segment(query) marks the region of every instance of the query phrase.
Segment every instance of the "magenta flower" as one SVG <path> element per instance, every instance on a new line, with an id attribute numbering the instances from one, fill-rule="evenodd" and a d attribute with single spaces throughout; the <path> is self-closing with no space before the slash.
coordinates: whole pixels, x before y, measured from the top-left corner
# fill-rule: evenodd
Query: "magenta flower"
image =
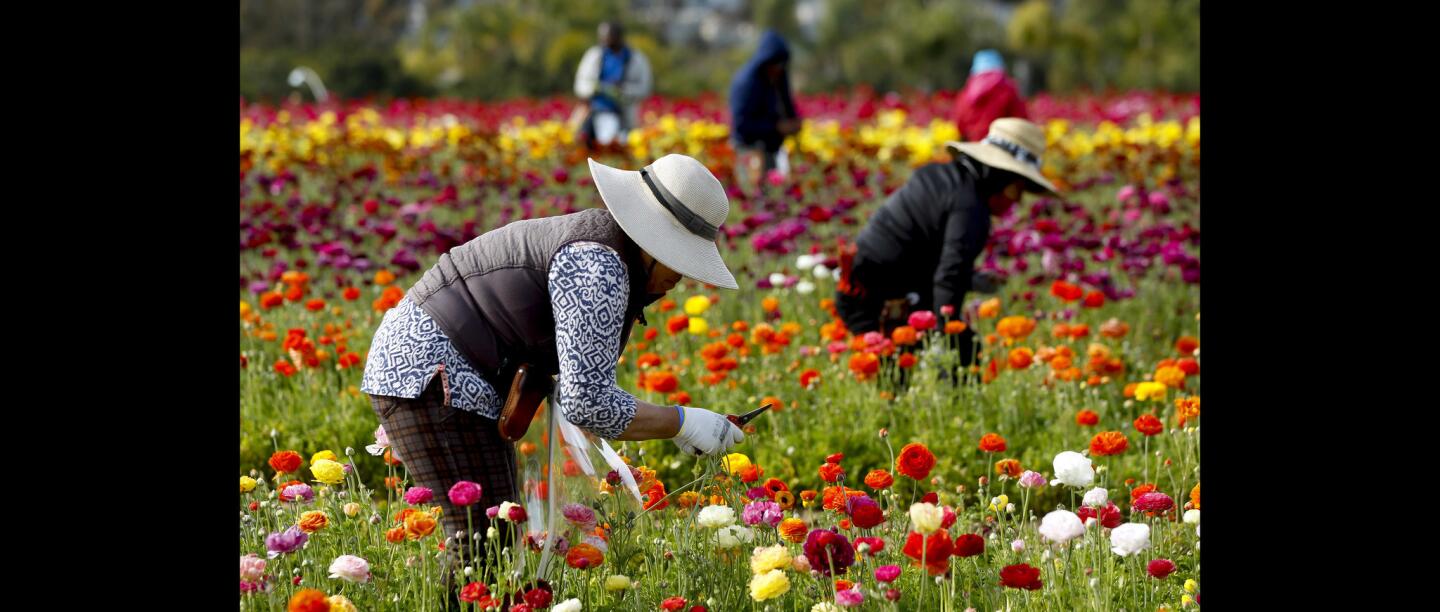
<path id="1" fill-rule="evenodd" d="M 1151 492 L 1140 496 L 1133 505 L 1133 509 L 1149 512 L 1164 512 L 1169 510 L 1174 507 L 1174 502 L 1168 495 L 1158 492 Z"/>
<path id="2" fill-rule="evenodd" d="M 837 574 L 844 574 L 850 565 L 854 564 L 854 550 L 846 537 L 834 530 L 815 529 L 809 533 L 803 547 L 804 553 L 812 568 L 827 576 L 831 575 L 832 569 Z"/>
<path id="3" fill-rule="evenodd" d="M 897 565 L 884 565 L 876 568 L 874 573 L 876 580 L 885 583 L 890 583 L 897 579 L 901 573 L 901 568 Z"/>
<path id="4" fill-rule="evenodd" d="M 1154 559 L 1147 566 L 1147 573 L 1157 579 L 1164 579 L 1176 570 L 1177 566 L 1171 561 L 1167 559 Z"/>
<path id="5" fill-rule="evenodd" d="M 292 526 L 281 533 L 270 533 L 265 540 L 269 558 L 274 558 L 283 554 L 287 554 L 299 549 L 308 541 L 309 535 L 304 532 L 297 526 Z"/>
<path id="6" fill-rule="evenodd" d="M 937 318 L 933 312 L 928 310 L 912 312 L 908 318 L 908 324 L 918 332 L 927 331 L 935 327 L 937 322 Z"/>
<path id="7" fill-rule="evenodd" d="M 837 592 L 836 601 L 842 607 L 857 607 L 863 604 L 864 598 L 863 593 L 858 589 L 853 588 Z"/>
<path id="8" fill-rule="evenodd" d="M 498 517 L 499 511 L 499 506 L 498 505 L 487 508 L 486 513 L 487 518 L 492 519 L 492 520 Z"/>
<path id="9" fill-rule="evenodd" d="M 779 524 L 783 518 L 783 513 L 778 503 L 767 500 L 759 500 L 746 505 L 742 513 L 742 517 L 746 524 L 751 525 L 763 524 L 773 527 Z"/>
<path id="10" fill-rule="evenodd" d="M 404 500 L 411 505 L 418 505 L 430 502 L 433 498 L 433 493 L 429 488 L 416 486 L 407 490 L 403 496 Z"/>
<path id="11" fill-rule="evenodd" d="M 482 496 L 482 487 L 477 483 L 469 481 L 459 481 L 448 491 L 448 496 L 452 504 L 459 507 L 466 507 L 479 502 Z"/>

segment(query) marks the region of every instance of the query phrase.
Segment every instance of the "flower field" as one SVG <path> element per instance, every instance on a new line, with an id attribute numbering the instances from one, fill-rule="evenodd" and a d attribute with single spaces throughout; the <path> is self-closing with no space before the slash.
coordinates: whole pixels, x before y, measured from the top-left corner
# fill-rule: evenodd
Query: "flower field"
<path id="1" fill-rule="evenodd" d="M 838 249 L 918 164 L 949 159 L 942 144 L 959 136 L 947 118 L 954 94 L 909 98 L 857 92 L 797 98 L 805 128 L 792 140 L 790 177 L 768 176 L 761 196 L 731 187 L 734 162 L 722 98 L 651 99 L 644 127 L 599 161 L 632 170 L 672 151 L 701 159 L 730 189 L 732 206 L 721 251 L 742 288 L 727 292 L 684 282 L 649 309 L 620 360 L 620 384 L 646 402 L 690 404 L 736 415 L 768 402 L 775 408 L 747 426 L 747 438 L 724 458 L 683 458 L 669 441 L 612 443 L 629 473 L 583 471 L 551 444 L 543 413 L 518 449 L 532 493 L 554 485 L 571 492 L 557 512 L 520 499 L 492 509 L 472 505 L 480 494 L 467 482 L 441 492 L 413 487 L 359 387 L 370 337 L 382 317 L 440 254 L 509 221 L 569 213 L 601 204 L 565 122 L 571 101 L 527 100 L 486 104 L 443 100 L 277 107 L 240 104 L 240 608 L 246 610 L 437 610 L 445 607 L 438 557 L 442 549 L 493 541 L 455 589 L 466 610 L 967 610 L 1181 609 L 1200 605 L 1199 98 L 1145 93 L 1032 101 L 1032 118 L 1047 129 L 1046 174 L 1067 191 L 1064 200 L 1030 196 L 993 225 L 990 245 L 976 265 L 1006 279 L 997 294 L 969 294 L 961 312 L 921 312 L 890 336 L 849 334 L 834 313 Z M 955 384 L 944 335 L 974 329 L 982 346 L 967 383 Z M 442 499 L 498 520 L 487 533 L 444 534 L 438 515 Z M 543 584 L 531 580 L 549 537 L 554 558 Z M 895 387 L 892 368 L 905 368 L 908 385 Z"/>

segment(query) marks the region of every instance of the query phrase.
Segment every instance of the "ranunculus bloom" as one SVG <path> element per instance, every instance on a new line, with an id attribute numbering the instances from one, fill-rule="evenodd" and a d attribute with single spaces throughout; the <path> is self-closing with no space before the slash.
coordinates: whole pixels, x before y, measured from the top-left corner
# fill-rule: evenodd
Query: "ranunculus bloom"
<path id="1" fill-rule="evenodd" d="M 1084 525 L 1080 518 L 1074 513 L 1064 510 L 1055 510 L 1044 516 L 1038 529 L 1039 533 L 1049 541 L 1060 543 L 1065 543 L 1084 534 Z"/>
<path id="2" fill-rule="evenodd" d="M 775 527 L 784 517 L 778 504 L 772 501 L 763 500 L 750 503 L 742 511 L 742 518 L 748 526 L 763 523 L 768 526 Z"/>
<path id="3" fill-rule="evenodd" d="M 910 327 L 919 332 L 924 332 L 934 328 L 937 324 L 937 319 L 934 313 L 927 310 L 913 312 L 910 314 L 907 321 Z"/>
<path id="4" fill-rule="evenodd" d="M 570 548 L 566 555 L 566 563 L 571 567 L 583 570 L 597 567 L 603 563 L 604 559 L 603 553 L 593 546 L 587 544 L 581 543 Z"/>
<path id="5" fill-rule="evenodd" d="M 857 607 L 863 604 L 864 598 L 862 592 L 856 589 L 847 589 L 836 592 L 836 600 L 839 605 L 843 607 Z"/>
<path id="6" fill-rule="evenodd" d="M 1019 589 L 1036 590 L 1042 588 L 1042 582 L 1039 577 L 1041 573 L 1039 569 L 1023 563 L 1004 567 L 1000 573 L 1000 584 L 1006 587 Z"/>
<path id="7" fill-rule="evenodd" d="M 1157 579 L 1164 579 L 1177 569 L 1176 565 L 1171 561 L 1167 559 L 1153 559 L 1147 566 L 1147 573 Z"/>
<path id="8" fill-rule="evenodd" d="M 953 545 L 947 531 L 938 531 L 927 537 L 923 536 L 919 533 L 910 532 L 901 553 L 916 561 L 915 566 L 924 565 L 931 576 L 942 574 L 948 569 L 948 560 L 953 551 Z"/>
<path id="9" fill-rule="evenodd" d="M 735 510 L 727 506 L 717 505 L 706 506 L 701 510 L 697 517 L 697 522 L 700 526 L 710 528 L 719 528 L 731 525 L 735 522 Z"/>
<path id="10" fill-rule="evenodd" d="M 784 539 L 794 543 L 798 543 L 804 540 L 808 532 L 808 528 L 802 519 L 796 518 L 785 518 L 778 526 L 777 530 Z"/>
<path id="11" fill-rule="evenodd" d="M 1097 508 L 1105 505 L 1108 499 L 1108 491 L 1103 488 L 1096 487 L 1087 492 L 1084 496 L 1082 501 L 1083 505 L 1088 506 L 1093 508 Z"/>
<path id="12" fill-rule="evenodd" d="M 877 581 L 885 583 L 890 583 L 897 579 L 903 570 L 897 565 L 886 565 L 875 568 L 874 575 Z"/>
<path id="13" fill-rule="evenodd" d="M 364 559 L 353 555 L 341 555 L 334 560 L 328 569 L 330 578 L 337 578 L 356 583 L 362 583 L 368 581 L 370 577 L 369 563 Z"/>
<path id="14" fill-rule="evenodd" d="M 660 605 L 660 609 L 672 612 L 681 610 L 687 602 L 685 598 L 677 596 L 672 596 L 662 601 Z"/>
<path id="15" fill-rule="evenodd" d="M 252 491 L 257 486 L 257 481 L 251 477 L 245 476 L 240 476 L 240 492 L 244 493 Z"/>
<path id="16" fill-rule="evenodd" d="M 1096 434 L 1092 439 L 1090 445 L 1091 454 L 1095 456 L 1104 456 L 1117 455 L 1122 453 L 1128 448 L 1128 439 L 1122 432 L 1114 431 L 1109 431 Z"/>
<path id="17" fill-rule="evenodd" d="M 1026 488 L 1034 488 L 1044 486 L 1046 482 L 1045 478 L 1037 472 L 1026 470 L 1021 476 L 1019 480 L 1019 486 Z"/>
<path id="18" fill-rule="evenodd" d="M 580 612 L 582 609 L 582 602 L 577 598 L 572 598 L 555 605 L 551 609 L 552 612 Z"/>
<path id="19" fill-rule="evenodd" d="M 875 502 L 867 497 L 858 497 L 850 501 L 850 514 L 855 526 L 867 530 L 880 524 L 884 521 L 884 513 Z"/>
<path id="20" fill-rule="evenodd" d="M 1088 486 L 1094 479 L 1095 473 L 1090 459 L 1079 453 L 1071 451 L 1065 451 L 1057 454 L 1053 462 L 1056 478 L 1051 484 L 1064 484 L 1070 486 L 1081 487 Z"/>
<path id="21" fill-rule="evenodd" d="M 754 601 L 762 601 L 777 598 L 790 590 L 790 582 L 788 577 L 781 569 L 773 569 L 764 573 L 753 576 L 749 584 L 750 596 Z"/>
<path id="22" fill-rule="evenodd" d="M 890 487 L 894 481 L 893 477 L 888 471 L 881 469 L 876 469 L 869 472 L 864 479 L 864 483 L 874 489 L 881 490 Z"/>
<path id="23" fill-rule="evenodd" d="M 752 554 L 750 562 L 752 573 L 758 575 L 774 569 L 782 569 L 789 566 L 792 561 L 792 557 L 787 547 L 782 544 L 772 546 L 755 548 Z"/>
<path id="24" fill-rule="evenodd" d="M 314 490 L 307 484 L 291 481 L 292 482 L 283 484 L 279 487 L 279 499 L 282 501 L 289 501 L 300 500 L 306 502 L 312 501 L 315 495 Z"/>
<path id="25" fill-rule="evenodd" d="M 626 575 L 612 575 L 607 577 L 604 583 L 604 588 L 608 591 L 613 592 L 625 590 L 631 587 L 631 581 Z"/>
<path id="26" fill-rule="evenodd" d="M 328 516 L 324 512 L 316 511 L 302 513 L 298 525 L 305 533 L 314 533 L 328 526 Z"/>
<path id="27" fill-rule="evenodd" d="M 849 566 L 854 563 L 854 552 L 848 539 L 843 535 L 831 530 L 816 529 L 809 533 L 803 547 L 804 552 L 812 567 L 827 576 L 831 575 L 832 568 L 834 573 L 844 574 Z"/>
<path id="28" fill-rule="evenodd" d="M 1076 416 L 1076 424 L 1084 426 L 1092 426 L 1098 423 L 1099 419 L 1099 415 L 1093 411 L 1085 409 L 1078 412 Z"/>
<path id="29" fill-rule="evenodd" d="M 466 507 L 479 502 L 482 496 L 482 487 L 477 483 L 469 481 L 459 481 L 448 491 L 448 496 L 452 504 L 458 507 Z"/>
<path id="30" fill-rule="evenodd" d="M 240 580 L 254 583 L 258 583 L 262 581 L 264 577 L 264 573 L 267 563 L 264 559 L 259 558 L 256 554 L 252 553 L 240 557 Z"/>
<path id="31" fill-rule="evenodd" d="M 985 540 L 980 535 L 967 533 L 956 537 L 953 544 L 953 555 L 957 557 L 968 557 L 981 554 L 984 550 Z"/>
<path id="32" fill-rule="evenodd" d="M 321 459 L 312 463 L 311 470 L 316 479 L 326 484 L 334 485 L 343 481 L 345 473 L 342 465 L 335 461 L 327 459 Z"/>
<path id="33" fill-rule="evenodd" d="M 883 539 L 875 537 L 857 537 L 854 541 L 855 549 L 859 550 L 863 544 L 869 548 L 865 554 L 872 557 L 884 550 L 885 544 Z"/>
<path id="34" fill-rule="evenodd" d="M 1092 519 L 1096 519 L 1103 527 L 1112 529 L 1120 525 L 1123 520 L 1123 516 L 1118 506 L 1111 502 L 1106 502 L 1104 509 L 1100 508 L 1082 505 L 1076 512 L 1083 522 Z"/>
<path id="35" fill-rule="evenodd" d="M 480 598 L 488 594 L 488 588 L 485 584 L 477 582 L 471 582 L 461 589 L 459 596 L 460 601 L 468 603 L 474 603 L 480 600 Z"/>
<path id="36" fill-rule="evenodd" d="M 912 505 L 909 511 L 909 515 L 915 530 L 922 534 L 928 535 L 940 529 L 944 516 L 943 510 L 931 503 L 917 503 Z"/>
<path id="37" fill-rule="evenodd" d="M 290 553 L 302 547 L 310 536 L 298 527 L 293 526 L 280 533 L 270 533 L 265 540 L 269 558 L 274 558 L 282 554 Z"/>
<path id="38" fill-rule="evenodd" d="M 407 516 L 404 521 L 406 537 L 411 540 L 418 540 L 432 533 L 436 527 L 437 522 L 435 518 L 427 512 L 416 512 Z"/>
<path id="39" fill-rule="evenodd" d="M 1146 436 L 1152 436 L 1161 433 L 1164 429 L 1164 425 L 1155 415 L 1146 413 L 1135 419 L 1134 426 L 1136 430 Z"/>
<path id="40" fill-rule="evenodd" d="M 1131 506 L 1135 509 L 1147 512 L 1164 512 L 1169 510 L 1174 507 L 1174 501 L 1167 494 L 1156 492 L 1142 494 Z"/>
<path id="41" fill-rule="evenodd" d="M 979 446 L 980 450 L 987 452 L 1002 452 L 1007 448 L 1005 439 L 996 433 L 987 433 L 980 439 Z"/>
<path id="42" fill-rule="evenodd" d="M 433 493 L 429 488 L 416 486 L 411 488 L 406 491 L 403 497 L 406 502 L 412 505 L 419 505 L 429 503 L 433 498 Z"/>
<path id="43" fill-rule="evenodd" d="M 997 475 L 1008 476 L 1016 479 L 1022 475 L 1022 467 L 1018 460 L 1012 459 L 1003 459 L 995 463 L 995 471 Z"/>
<path id="44" fill-rule="evenodd" d="M 747 528 L 737 525 L 728 526 L 720 528 L 716 533 L 716 538 L 718 546 L 723 549 L 731 549 L 752 542 L 754 538 L 754 532 Z"/>
<path id="45" fill-rule="evenodd" d="M 329 612 L 331 606 L 325 593 L 316 589 L 305 588 L 296 592 L 290 599 L 287 606 L 288 612 Z"/>
<path id="46" fill-rule="evenodd" d="M 891 339 L 894 344 L 900 346 L 909 346 L 915 344 L 918 338 L 915 328 L 906 325 L 895 328 L 891 335 Z"/>
<path id="47" fill-rule="evenodd" d="M 896 471 L 903 475 L 918 481 L 926 479 L 936 463 L 935 455 L 922 443 L 913 442 L 904 446 L 896 460 Z"/>
<path id="48" fill-rule="evenodd" d="M 1150 547 L 1150 530 L 1149 525 L 1141 523 L 1126 523 L 1113 529 L 1110 534 L 1112 552 L 1123 557 L 1136 554 Z"/>
<path id="49" fill-rule="evenodd" d="M 822 480 L 829 483 L 835 483 L 838 477 L 844 474 L 844 468 L 836 463 L 823 463 L 819 468 L 819 475 Z"/>
<path id="50" fill-rule="evenodd" d="M 1028 368 L 1031 364 L 1035 354 L 1029 348 L 1019 347 L 1010 351 L 1007 357 L 1007 362 L 1010 368 L 1018 370 L 1022 370 Z"/>
<path id="51" fill-rule="evenodd" d="M 279 473 L 293 473 L 298 470 L 303 460 L 301 456 L 294 451 L 285 450 L 276 452 L 272 455 L 269 461 L 269 465 Z"/>

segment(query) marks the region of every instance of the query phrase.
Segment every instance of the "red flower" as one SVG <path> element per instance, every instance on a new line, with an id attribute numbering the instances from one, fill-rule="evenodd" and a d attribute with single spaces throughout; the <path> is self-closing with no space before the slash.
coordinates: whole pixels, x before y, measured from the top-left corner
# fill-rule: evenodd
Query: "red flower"
<path id="1" fill-rule="evenodd" d="M 1075 284 L 1063 281 L 1055 281 L 1051 287 L 1051 294 L 1066 302 L 1072 302 L 1080 299 L 1083 295 L 1083 289 Z"/>
<path id="2" fill-rule="evenodd" d="M 844 469 L 839 464 L 833 463 L 826 463 L 819 467 L 819 476 L 826 482 L 831 483 L 835 483 L 838 477 L 844 474 Z"/>
<path id="3" fill-rule="evenodd" d="M 1199 339 L 1189 336 L 1182 336 L 1177 341 L 1175 346 L 1177 351 L 1183 354 L 1189 355 L 1199 348 Z"/>
<path id="4" fill-rule="evenodd" d="M 1123 519 L 1120 509 L 1112 502 L 1108 502 L 1106 507 L 1098 511 L 1094 508 L 1089 506 L 1082 506 L 1076 509 L 1077 516 L 1084 522 L 1091 518 L 1097 519 L 1103 527 L 1112 529 L 1119 526 L 1122 523 Z"/>
<path id="5" fill-rule="evenodd" d="M 947 530 L 939 530 L 924 539 L 918 532 L 910 532 L 901 553 L 914 560 L 917 567 L 923 564 L 931 575 L 941 575 L 948 569 L 948 559 L 954 549 Z"/>
<path id="6" fill-rule="evenodd" d="M 923 503 L 927 503 L 934 504 L 938 505 L 938 493 L 934 491 L 931 491 L 922 496 L 921 501 Z"/>
<path id="7" fill-rule="evenodd" d="M 832 464 L 837 464 L 844 459 L 844 453 L 835 453 L 830 455 L 825 458 L 825 462 Z"/>
<path id="8" fill-rule="evenodd" d="M 813 368 L 804 370 L 799 377 L 799 382 L 802 388 L 810 388 L 813 383 L 818 382 L 821 377 L 820 373 Z"/>
<path id="9" fill-rule="evenodd" d="M 305 305 L 306 309 L 310 311 L 318 311 L 323 309 L 325 305 L 324 299 L 319 298 L 313 298 L 307 301 Z"/>
<path id="10" fill-rule="evenodd" d="M 1154 559 L 1147 566 L 1147 573 L 1157 579 L 1163 579 L 1172 573 L 1176 571 L 1177 567 L 1173 562 L 1167 559 Z"/>
<path id="11" fill-rule="evenodd" d="M 302 464 L 303 460 L 299 454 L 294 451 L 288 450 L 275 452 L 269 460 L 269 465 L 280 474 L 296 472 Z"/>
<path id="12" fill-rule="evenodd" d="M 1184 372 L 1185 375 L 1192 376 L 1199 374 L 1199 367 L 1198 363 L 1195 359 L 1186 357 L 1177 361 L 1175 365 Z"/>
<path id="13" fill-rule="evenodd" d="M 953 553 L 955 557 L 968 557 L 978 555 L 983 553 L 985 544 L 984 538 L 978 535 L 966 533 L 959 536 L 954 540 Z"/>
<path id="14" fill-rule="evenodd" d="M 1000 571 L 1000 584 L 1010 588 L 1033 590 L 1039 590 L 1042 586 L 1039 569 L 1024 563 L 1020 564 L 1007 566 Z"/>
<path id="15" fill-rule="evenodd" d="M 1084 409 L 1076 414 L 1076 424 L 1084 426 L 1092 426 L 1098 424 L 1099 419 L 1099 415 L 1093 411 L 1088 409 Z"/>
<path id="16" fill-rule="evenodd" d="M 918 360 L 913 354 L 907 353 L 901 355 L 898 361 L 898 366 L 902 369 L 908 369 L 914 366 Z"/>
<path id="17" fill-rule="evenodd" d="M 872 557 L 883 551 L 885 547 L 885 543 L 883 539 L 875 537 L 857 537 L 854 541 L 857 551 L 860 544 L 868 544 L 869 548 L 868 555 Z"/>
<path id="18" fill-rule="evenodd" d="M 1164 512 L 1169 510 L 1174 507 L 1174 501 L 1167 494 L 1156 492 L 1149 492 L 1138 497 L 1132 505 L 1133 508 L 1147 512 Z"/>
<path id="19" fill-rule="evenodd" d="M 934 454 L 922 443 L 913 442 L 904 446 L 896 460 L 896 471 L 903 475 L 918 481 L 927 478 L 936 461 Z"/>
<path id="20" fill-rule="evenodd" d="M 1102 456 L 1117 455 L 1122 453 L 1128 448 L 1128 440 L 1123 433 L 1116 431 L 1109 431 L 1096 434 L 1092 439 L 1090 445 L 1090 449 L 1093 456 Z"/>
<path id="21" fill-rule="evenodd" d="M 524 598 L 525 602 L 533 609 L 543 609 L 549 606 L 552 598 L 551 592 L 540 588 L 535 588 L 525 593 Z"/>
<path id="22" fill-rule="evenodd" d="M 881 469 L 871 470 L 865 477 L 864 482 L 866 485 L 878 490 L 882 490 L 892 485 L 894 481 L 893 477 L 888 471 Z"/>
<path id="23" fill-rule="evenodd" d="M 672 334 L 688 329 L 688 317 L 682 313 L 673 316 L 667 320 L 666 325 L 667 331 Z"/>
<path id="24" fill-rule="evenodd" d="M 297 372 L 295 366 L 288 361 L 282 359 L 277 361 L 274 366 L 274 371 L 287 377 L 292 376 Z"/>
<path id="25" fill-rule="evenodd" d="M 654 328 L 647 328 L 644 333 L 644 339 L 647 341 L 653 341 L 658 335 L 658 330 Z M 688 321 L 687 324 L 688 327 Z"/>
<path id="26" fill-rule="evenodd" d="M 882 511 L 878 505 L 870 504 L 859 504 L 854 509 L 851 514 L 855 526 L 866 529 L 874 527 L 884 522 L 884 516 Z"/>
<path id="27" fill-rule="evenodd" d="M 1162 432 L 1164 428 L 1163 424 L 1157 417 L 1152 414 L 1143 414 L 1134 421 L 1134 425 L 1137 431 L 1146 436 L 1151 436 L 1156 435 Z"/>
<path id="28" fill-rule="evenodd" d="M 459 599 L 464 602 L 471 603 L 479 602 L 480 598 L 488 594 L 488 589 L 485 584 L 475 582 L 471 582 L 460 590 Z"/>
<path id="29" fill-rule="evenodd" d="M 660 603 L 660 609 L 672 612 L 682 609 L 688 601 L 682 597 L 675 596 L 666 599 Z"/>
<path id="30" fill-rule="evenodd" d="M 1105 298 L 1103 293 L 1097 290 L 1091 290 L 1085 297 L 1083 304 L 1084 307 L 1091 308 L 1098 308 L 1104 305 L 1105 301 Z"/>
<path id="31" fill-rule="evenodd" d="M 360 290 L 357 288 L 352 286 L 350 287 L 346 287 L 342 292 L 342 298 L 348 301 L 353 301 L 359 298 L 360 294 Z"/>
<path id="32" fill-rule="evenodd" d="M 1003 451 L 1007 448 L 1005 439 L 996 433 L 988 433 L 980 439 L 979 447 L 982 451 L 994 453 Z"/>

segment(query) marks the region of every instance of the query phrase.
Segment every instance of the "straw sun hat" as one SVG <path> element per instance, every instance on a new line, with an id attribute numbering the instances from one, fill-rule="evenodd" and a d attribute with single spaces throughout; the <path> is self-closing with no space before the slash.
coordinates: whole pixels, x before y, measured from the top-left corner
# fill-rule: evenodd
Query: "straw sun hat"
<path id="1" fill-rule="evenodd" d="M 721 226 L 729 214 L 729 200 L 719 180 L 700 161 L 684 155 L 669 154 L 638 171 L 621 170 L 588 160 L 593 180 L 604 202 L 618 224 L 635 243 L 661 263 L 688 278 L 722 288 L 739 289 L 735 279 L 720 256 L 717 246 Z"/>
<path id="2" fill-rule="evenodd" d="M 985 138 L 978 142 L 966 143 L 951 141 L 945 145 L 953 152 L 963 153 L 985 165 L 1015 173 L 1027 179 L 1031 184 L 1026 187 L 1032 191 L 1047 191 L 1052 194 L 1058 193 L 1057 188 L 1040 173 L 1041 161 L 1046 145 L 1046 137 L 1044 131 L 1034 123 L 1019 118 L 1001 118 L 993 121 Z"/>

